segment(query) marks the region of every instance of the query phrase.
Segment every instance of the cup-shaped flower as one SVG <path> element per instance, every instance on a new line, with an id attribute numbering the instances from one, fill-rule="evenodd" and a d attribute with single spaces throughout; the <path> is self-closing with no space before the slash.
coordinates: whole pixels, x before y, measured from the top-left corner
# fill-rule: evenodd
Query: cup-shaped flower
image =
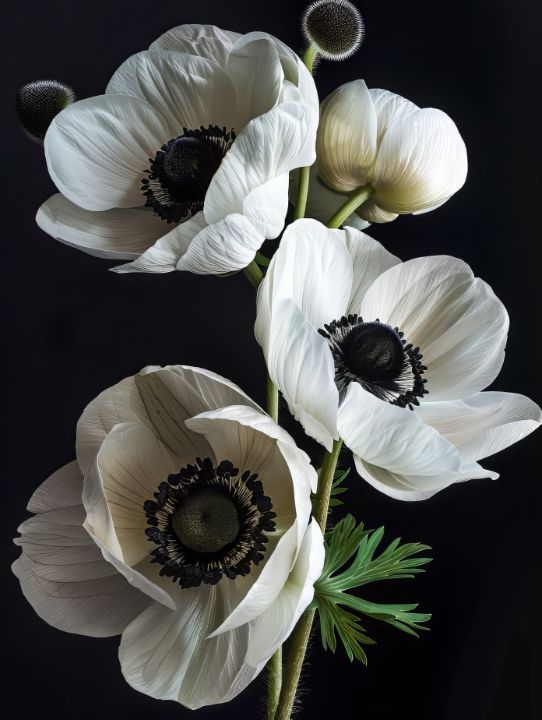
<path id="1" fill-rule="evenodd" d="M 284 641 L 313 596 L 313 585 L 321 572 L 324 554 L 322 534 L 316 522 L 309 523 L 315 474 L 305 453 L 298 449 L 292 439 L 231 382 L 204 370 L 180 366 L 149 368 L 103 392 L 84 410 L 77 427 L 77 459 L 50 476 L 33 495 L 27 509 L 36 514 L 20 526 L 22 554 L 13 567 L 27 599 L 42 618 L 61 630 L 93 636 L 122 635 L 119 658 L 125 679 L 136 689 L 155 698 L 175 700 L 191 708 L 224 702 L 234 697 L 255 677 L 280 643 Z"/>
<path id="2" fill-rule="evenodd" d="M 36 218 L 41 229 L 59 240 L 101 258 L 132 260 L 116 269 L 120 272 L 168 272 L 176 269 L 202 273 L 227 273 L 248 266 L 264 239 L 277 237 L 283 228 L 288 202 L 288 171 L 314 162 L 319 102 L 312 77 L 295 53 L 274 37 L 260 32 L 243 35 L 206 25 L 184 25 L 166 32 L 145 51 L 128 58 L 117 70 L 107 86 L 105 94 L 76 102 L 56 116 L 45 135 L 44 146 L 49 173 L 60 192 L 42 205 Z"/>
<path id="3" fill-rule="evenodd" d="M 449 116 L 440 110 L 429 108 L 420 109 L 413 103 L 386 90 L 368 89 L 363 79 L 343 84 L 323 101 L 321 108 L 321 117 L 317 138 L 317 178 L 329 189 L 338 194 L 336 198 L 330 195 L 327 216 L 315 215 L 318 220 L 326 221 L 344 200 L 341 195 L 350 193 L 368 185 L 372 194 L 357 210 L 358 216 L 370 222 L 385 222 L 395 219 L 398 214 L 422 213 L 439 207 L 464 185 L 467 172 L 467 156 L 465 146 L 456 126 Z"/>
<path id="4" fill-rule="evenodd" d="M 497 377 L 503 362 L 508 326 L 508 313 L 490 288 L 460 259 L 444 256 L 418 258 L 403 263 L 368 236 L 357 229 L 329 230 L 315 220 L 300 220 L 288 227 L 259 290 L 256 335 L 264 351 L 270 375 L 283 394 L 293 415 L 301 422 L 307 433 L 330 449 L 333 441 L 342 438 L 354 454 L 358 474 L 382 492 L 403 500 L 423 500 L 451 484 L 472 478 L 497 477 L 496 473 L 483 468 L 478 461 L 505 448 L 533 431 L 541 422 L 541 409 L 524 395 L 484 390 Z"/>

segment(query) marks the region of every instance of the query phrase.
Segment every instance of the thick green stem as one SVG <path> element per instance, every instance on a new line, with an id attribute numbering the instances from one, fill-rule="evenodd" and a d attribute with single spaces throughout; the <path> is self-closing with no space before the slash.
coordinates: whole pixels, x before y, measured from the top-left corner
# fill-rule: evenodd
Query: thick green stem
<path id="1" fill-rule="evenodd" d="M 268 413 L 275 422 L 278 422 L 278 390 L 271 379 L 268 374 L 267 381 L 267 409 Z"/>
<path id="2" fill-rule="evenodd" d="M 308 609 L 302 615 L 293 632 L 285 669 L 284 678 L 279 704 L 274 720 L 290 720 L 295 700 L 298 685 L 309 641 L 315 613 L 315 609 Z M 329 507 L 330 496 L 336 467 L 342 445 L 342 440 L 336 440 L 333 445 L 332 451 L 326 453 L 320 473 L 314 512 L 314 516 L 324 533 L 325 532 Z"/>
<path id="3" fill-rule="evenodd" d="M 245 273 L 256 288 L 263 281 L 264 276 L 260 268 L 256 262 L 252 261 L 244 270 Z"/>
<path id="4" fill-rule="evenodd" d="M 310 176 L 310 167 L 300 167 L 299 178 L 298 191 L 294 214 L 294 221 L 303 218 L 305 214 L 308 196 Z M 313 67 L 317 54 L 317 50 L 315 46 L 311 44 L 307 49 L 303 58 L 304 63 L 311 74 L 313 71 Z"/>
<path id="5" fill-rule="evenodd" d="M 279 701 L 282 684 L 282 647 L 281 645 L 267 663 L 268 677 L 267 713 L 267 720 L 274 720 Z"/>
<path id="6" fill-rule="evenodd" d="M 332 228 L 339 228 L 355 210 L 367 200 L 373 194 L 373 189 L 369 183 L 352 193 L 348 199 L 337 211 L 330 219 L 327 224 L 327 227 Z"/>

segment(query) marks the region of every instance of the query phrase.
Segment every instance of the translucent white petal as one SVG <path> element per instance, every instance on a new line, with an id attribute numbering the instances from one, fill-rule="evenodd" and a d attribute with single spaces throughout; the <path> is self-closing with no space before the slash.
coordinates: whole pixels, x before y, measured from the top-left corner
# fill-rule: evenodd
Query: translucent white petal
<path id="1" fill-rule="evenodd" d="M 377 119 L 377 144 L 380 145 L 383 137 L 390 126 L 399 119 L 408 115 L 419 109 L 417 105 L 399 95 L 383 89 L 369 89 L 369 93 L 373 102 Z"/>
<path id="2" fill-rule="evenodd" d="M 341 192 L 350 192 L 364 185 L 371 180 L 371 168 L 376 158 L 377 144 L 377 118 L 374 105 L 364 80 L 357 80 L 342 85 L 324 100 L 321 107 L 321 116 L 317 139 L 317 170 L 319 176 L 327 186 Z"/>
<path id="3" fill-rule="evenodd" d="M 204 212 L 207 222 L 214 223 L 232 213 L 242 213 L 244 202 L 251 192 L 276 177 L 287 173 L 295 168 L 312 164 L 314 160 L 315 138 L 317 118 L 309 105 L 298 103 L 281 103 L 264 115 L 250 121 L 241 131 L 219 167 L 212 180 L 205 199 Z M 284 220 L 283 210 L 287 205 L 277 205 L 277 216 L 270 225 L 274 228 L 281 226 Z M 287 196 L 286 185 L 284 191 Z"/>
<path id="4" fill-rule="evenodd" d="M 334 191 L 327 187 L 318 177 L 316 171 L 316 164 L 310 168 L 310 178 L 309 191 L 305 214 L 305 217 L 315 219 L 326 224 L 336 212 L 348 199 L 348 195 Z M 290 201 L 294 206 L 297 201 L 299 178 L 299 169 L 290 173 L 289 196 Z M 364 220 L 354 211 L 344 222 L 342 226 L 348 226 L 363 230 L 371 224 Z"/>
<path id="5" fill-rule="evenodd" d="M 356 211 L 362 219 L 363 217 L 367 223 L 378 223 L 378 224 L 390 222 L 394 220 L 398 217 L 397 213 L 388 212 L 388 211 L 379 206 L 372 195 L 368 200 L 359 207 Z"/>
<path id="6" fill-rule="evenodd" d="M 283 394 L 293 415 L 303 426 L 308 434 L 330 450 L 333 440 L 337 438 L 337 413 L 339 397 L 337 388 L 334 381 L 335 369 L 331 353 L 327 342 L 304 317 L 296 303 L 289 299 L 282 300 L 274 306 L 272 317 L 266 316 L 263 300 L 260 312 L 260 295 L 259 293 L 256 336 L 263 349 L 270 377 Z"/>
<path id="7" fill-rule="evenodd" d="M 45 157 L 52 180 L 63 195 L 82 208 L 95 211 L 116 208 L 131 208 L 144 205 L 144 197 L 141 191 L 141 180 L 149 163 L 149 158 L 154 158 L 156 151 L 171 138 L 167 121 L 146 102 L 136 97 L 109 94 L 77 101 L 56 116 L 49 127 L 44 142 Z"/>
<path id="8" fill-rule="evenodd" d="M 353 381 L 349 386 L 344 400 L 339 407 L 338 426 L 340 435 L 348 447 L 365 462 L 385 469 L 392 473 L 407 475 L 432 476 L 456 471 L 460 469 L 462 461 L 459 451 L 433 428 L 427 425 L 413 412 L 405 408 L 400 408 L 377 398 L 363 389 L 359 383 Z"/>
<path id="9" fill-rule="evenodd" d="M 81 501 L 83 479 L 76 463 L 70 463 L 56 472 L 37 489 L 28 505 L 28 510 L 39 514 L 24 522 L 19 529 L 21 537 L 15 541 L 22 549 L 22 554 L 12 567 L 20 582 L 24 595 L 41 618 L 58 629 L 79 634 L 101 637 L 119 634 L 150 602 L 148 597 L 132 587 L 127 582 L 104 557 L 83 526 L 85 514 Z"/>
<path id="10" fill-rule="evenodd" d="M 151 212 L 142 208 L 130 209 L 126 208 L 101 211 L 90 211 L 82 209 L 60 194 L 50 197 L 39 209 L 36 218 L 37 224 L 43 231 L 63 243 L 97 257 L 114 260 L 137 258 L 165 233 L 165 224 Z"/>
<path id="11" fill-rule="evenodd" d="M 445 256 L 434 256 L 425 258 L 418 258 L 396 266 L 383 273 L 372 285 L 362 301 L 361 314 L 367 320 L 379 319 L 403 331 L 408 342 L 420 347 L 427 370 L 425 374 L 430 400 L 452 399 L 473 394 L 490 384 L 497 375 L 502 365 L 509 321 L 505 308 L 488 285 L 473 276 L 470 267 L 458 259 Z"/>
<path id="12" fill-rule="evenodd" d="M 274 314 L 276 305 L 285 299 L 293 300 L 307 319 L 316 330 L 333 320 L 338 319 L 345 313 L 352 287 L 352 260 L 345 245 L 343 232 L 339 230 L 331 230 L 314 220 L 301 219 L 288 226 L 282 238 L 280 246 L 271 263 L 259 294 L 258 305 L 268 304 L 270 313 Z"/>
<path id="13" fill-rule="evenodd" d="M 143 251 L 141 255 L 132 262 L 117 266 L 111 270 L 120 274 L 136 272 L 165 273 L 175 271 L 179 260 L 187 251 L 194 237 L 207 226 L 203 213 L 199 212 L 187 221 L 176 226 L 171 230 L 166 226 L 168 231 L 164 234 L 152 245 Z M 163 232 L 165 223 L 154 217 L 155 222 L 159 223 Z"/>
<path id="14" fill-rule="evenodd" d="M 486 470 L 477 463 L 465 463 L 459 470 L 446 472 L 435 475 L 401 475 L 368 463 L 358 456 L 354 456 L 357 471 L 368 483 L 381 492 L 395 499 L 403 501 L 420 501 L 425 500 L 453 484 L 473 479 L 497 479 L 499 474 Z"/>
<path id="15" fill-rule="evenodd" d="M 221 29 L 213 25 L 191 24 L 185 24 L 170 29 L 151 44 L 149 50 L 161 50 L 183 52 L 210 59 L 223 68 L 226 62 L 232 46 L 241 35 L 235 32 Z"/>
<path id="16" fill-rule="evenodd" d="M 265 238 L 251 222 L 247 217 L 239 213 L 232 213 L 222 219 L 208 225 L 193 237 L 186 251 L 177 262 L 177 270 L 183 270 L 198 274 L 222 274 L 238 271 L 250 264 Z"/>
<path id="17" fill-rule="evenodd" d="M 113 75 L 106 89 L 106 93 L 131 95 L 140 98 L 150 104 L 168 123 L 169 139 L 182 135 L 183 128 L 195 129 L 201 126 L 217 125 L 231 129 L 235 126 L 236 113 L 235 109 L 236 97 L 234 88 L 228 76 L 220 66 L 210 60 L 181 52 L 155 50 L 140 52 L 128 58 Z"/>
<path id="18" fill-rule="evenodd" d="M 467 156 L 464 143 L 455 124 L 443 111 L 432 109 L 422 109 L 407 114 L 392 123 L 386 132 L 379 147 L 374 170 L 375 201 L 383 208 L 393 213 L 410 213 L 432 207 L 443 202 L 460 189 L 465 181 L 467 173 Z"/>
<path id="19" fill-rule="evenodd" d="M 158 699 L 175 700 L 192 709 L 225 701 L 232 688 L 236 684 L 246 656 L 250 629 L 248 625 L 212 638 L 207 637 L 230 607 L 222 582 L 215 586 L 204 585 L 182 591 L 178 609 L 174 612 L 156 604 L 152 605 L 130 624 L 123 633 L 119 653 L 122 671 L 129 684 L 137 690 Z"/>
<path id="20" fill-rule="evenodd" d="M 345 227 L 343 235 L 346 246 L 350 254 L 353 274 L 351 295 L 347 306 L 346 313 L 360 314 L 362 300 L 374 281 L 385 271 L 401 262 L 400 259 L 388 252 L 381 244 L 364 233 L 351 227 Z"/>
<path id="21" fill-rule="evenodd" d="M 243 202 L 243 213 L 250 221 L 263 238 L 278 237 L 284 226 L 284 222 L 288 208 L 288 189 L 289 175 L 285 173 L 269 180 L 251 191 Z"/>
<path id="22" fill-rule="evenodd" d="M 463 457 L 466 462 L 476 461 L 494 454 L 517 442 L 538 428 L 542 420 L 541 410 L 537 404 L 523 395 L 491 391 L 478 393 L 463 400 L 423 403 L 416 411 L 425 422 L 435 428 L 459 448 Z"/>

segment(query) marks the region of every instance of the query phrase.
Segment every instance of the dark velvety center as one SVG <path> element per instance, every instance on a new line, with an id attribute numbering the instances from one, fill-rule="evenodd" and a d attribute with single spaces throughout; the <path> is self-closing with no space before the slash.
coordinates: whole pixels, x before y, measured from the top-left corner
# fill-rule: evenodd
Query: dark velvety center
<path id="1" fill-rule="evenodd" d="M 173 198 L 179 200 L 203 200 L 212 179 L 222 160 L 222 152 L 216 144 L 200 138 L 182 136 L 169 143 L 163 157 L 163 170 L 165 183 L 170 191 Z"/>
<path id="2" fill-rule="evenodd" d="M 342 343 L 343 361 L 348 370 L 355 376 L 368 382 L 372 382 L 395 379 L 401 374 L 404 362 L 404 351 L 401 339 L 391 327 L 383 324 L 370 322 L 357 325 L 352 328 Z"/>
<path id="3" fill-rule="evenodd" d="M 240 531 L 239 515 L 235 503 L 229 498 L 216 489 L 209 488 L 201 490 L 185 497 L 171 519 L 172 528 L 180 541 L 185 547 L 195 552 L 204 554 L 215 553 L 221 550 L 235 541 Z"/>

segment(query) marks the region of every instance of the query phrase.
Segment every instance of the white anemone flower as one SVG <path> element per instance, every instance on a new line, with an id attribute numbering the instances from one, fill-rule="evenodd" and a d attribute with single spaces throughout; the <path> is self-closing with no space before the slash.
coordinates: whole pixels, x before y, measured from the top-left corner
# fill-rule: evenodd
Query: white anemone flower
<path id="1" fill-rule="evenodd" d="M 37 223 L 44 231 L 64 243 L 100 257 L 133 261 L 116 268 L 118 272 L 168 272 L 176 269 L 205 274 L 234 272 L 247 266 L 264 240 L 277 237 L 283 228 L 288 202 L 288 174 L 292 169 L 314 163 L 319 104 L 313 78 L 295 53 L 274 37 L 259 32 L 242 35 L 205 25 L 185 25 L 172 29 L 152 43 L 149 50 L 135 54 L 122 64 L 107 85 L 105 94 L 75 102 L 54 118 L 43 141 L 49 173 L 60 192 L 44 203 L 37 214 Z"/>
<path id="2" fill-rule="evenodd" d="M 322 534 L 316 521 L 309 523 L 316 476 L 305 453 L 298 449 L 292 439 L 231 382 L 204 370 L 180 366 L 149 368 L 103 392 L 84 410 L 77 427 L 77 459 L 50 476 L 33 495 L 27 509 L 36 514 L 20 526 L 22 554 L 13 566 L 24 593 L 40 617 L 61 630 L 97 637 L 121 634 L 120 661 L 125 679 L 136 689 L 155 698 L 175 700 L 191 708 L 228 701 L 245 688 L 288 635 L 314 595 L 313 584 L 321 573 L 324 555 Z"/>
<path id="3" fill-rule="evenodd" d="M 293 415 L 301 422 L 307 433 L 330 449 L 339 436 L 353 452 L 358 473 L 373 486 L 396 499 L 421 500 L 456 482 L 482 477 L 497 478 L 497 474 L 482 467 L 478 461 L 501 450 L 524 437 L 541 424 L 541 409 L 524 395 L 483 390 L 494 381 L 502 366 L 509 322 L 505 308 L 488 285 L 474 276 L 468 264 L 449 256 L 424 257 L 402 262 L 365 234 L 353 228 L 331 231 L 316 221 L 306 219 L 290 225 L 259 289 L 256 335 L 264 351 L 270 376 L 283 394 Z"/>
<path id="4" fill-rule="evenodd" d="M 394 220 L 400 214 L 424 213 L 442 205 L 463 186 L 467 173 L 467 157 L 465 145 L 455 124 L 445 112 L 431 108 L 421 109 L 403 97 L 382 89 L 368 89 L 363 79 L 343 84 L 323 101 L 321 108 L 321 117 L 317 138 L 317 161 L 312 185 L 318 196 L 316 200 L 309 199 L 308 214 L 325 223 L 347 199 L 348 195 L 365 186 L 370 186 L 372 194 L 355 212 L 363 220 L 378 223 Z"/>

